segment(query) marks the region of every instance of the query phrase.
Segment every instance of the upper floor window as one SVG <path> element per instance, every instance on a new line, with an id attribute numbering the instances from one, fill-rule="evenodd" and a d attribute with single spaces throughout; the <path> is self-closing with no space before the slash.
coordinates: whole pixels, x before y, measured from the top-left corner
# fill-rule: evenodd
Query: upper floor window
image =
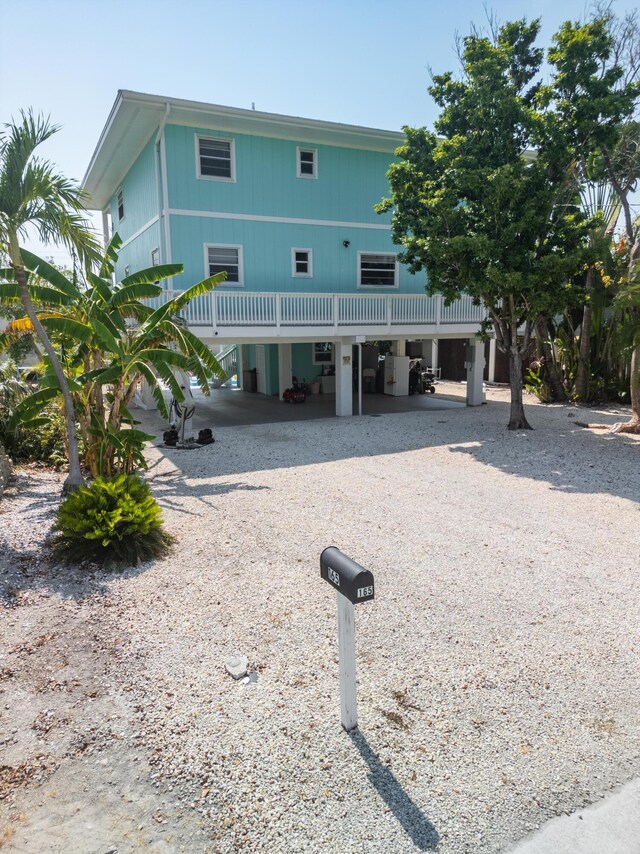
<path id="1" fill-rule="evenodd" d="M 396 255 L 389 253 L 372 253 L 358 252 L 358 259 L 359 268 L 358 273 L 358 287 L 398 287 L 398 265 Z"/>
<path id="2" fill-rule="evenodd" d="M 308 178 L 317 178 L 317 150 L 297 147 L 297 177 Z"/>
<path id="3" fill-rule="evenodd" d="M 243 276 L 242 247 L 238 245 L 206 245 L 205 249 L 206 251 L 207 275 L 212 276 L 224 271 L 227 272 L 226 284 L 244 285 Z"/>
<path id="4" fill-rule="evenodd" d="M 235 181 L 235 152 L 234 141 L 230 139 L 220 139 L 196 136 L 197 158 L 197 177 L 218 180 Z"/>
<path id="5" fill-rule="evenodd" d="M 117 192 L 117 200 L 118 220 L 121 221 L 124 217 L 124 210 L 123 191 L 121 187 Z"/>
<path id="6" fill-rule="evenodd" d="M 297 249 L 295 247 L 292 251 L 292 277 L 305 277 L 310 278 L 313 276 L 312 263 L 312 249 Z"/>

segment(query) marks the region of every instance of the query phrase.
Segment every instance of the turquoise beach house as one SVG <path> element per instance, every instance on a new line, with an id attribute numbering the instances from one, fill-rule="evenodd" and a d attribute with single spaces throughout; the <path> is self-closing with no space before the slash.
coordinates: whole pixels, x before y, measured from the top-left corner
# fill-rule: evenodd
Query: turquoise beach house
<path id="1" fill-rule="evenodd" d="M 484 312 L 466 298 L 446 308 L 439 297 L 426 297 L 424 276 L 410 274 L 396 259 L 398 248 L 391 242 L 390 217 L 376 215 L 373 207 L 388 191 L 386 173 L 403 138 L 401 133 L 123 91 L 119 92 L 82 183 L 89 197 L 88 207 L 102 212 L 105 237 L 117 230 L 123 240 L 117 277 L 154 264 L 181 262 L 185 273 L 166 283 L 167 291 L 182 289 L 221 269 L 228 273 L 225 284 L 190 304 L 186 317 L 191 329 L 227 361 L 235 360 L 239 377 L 254 381 L 257 393 L 282 395 L 294 375 L 312 380 L 319 375 L 323 393 L 336 394 L 336 415 L 352 414 L 353 369 L 359 346 L 368 341 L 392 340 L 393 354 L 389 361 L 395 393 L 401 393 L 409 355 L 422 351 L 426 365 L 437 365 L 438 340 L 466 339 L 468 354 L 468 403 L 481 403 L 484 347 L 475 336 Z"/>

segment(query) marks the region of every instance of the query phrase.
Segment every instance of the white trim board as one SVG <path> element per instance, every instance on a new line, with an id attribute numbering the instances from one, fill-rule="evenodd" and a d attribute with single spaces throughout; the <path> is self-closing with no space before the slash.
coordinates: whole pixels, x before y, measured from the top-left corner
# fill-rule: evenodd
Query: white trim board
<path id="1" fill-rule="evenodd" d="M 159 217 L 160 216 L 156 215 L 122 243 L 120 249 L 124 248 L 136 239 L 149 228 L 157 222 L 159 221 Z"/>
<path id="2" fill-rule="evenodd" d="M 221 288 L 230 287 L 244 287 L 244 275 L 243 252 L 243 246 L 240 244 L 231 244 L 211 242 L 204 243 L 205 279 L 211 275 L 209 267 L 209 248 L 233 249 L 237 249 L 238 261 L 238 282 L 226 281 L 217 286 Z"/>
<path id="3" fill-rule="evenodd" d="M 296 278 L 313 279 L 313 250 L 309 248 L 292 247 L 291 252 L 292 278 Z M 307 253 L 307 261 L 308 273 L 298 273 L 296 270 L 296 253 Z"/>
<path id="4" fill-rule="evenodd" d="M 195 133 L 195 149 L 196 179 L 222 182 L 229 183 L 236 183 L 236 172 L 235 139 L 232 137 L 216 136 L 211 134 Z M 213 142 L 221 142 L 229 144 L 230 148 L 230 177 L 202 175 L 201 171 L 201 163 L 200 142 L 201 140 Z"/>
<path id="5" fill-rule="evenodd" d="M 209 218 L 265 222 L 346 228 L 369 229 L 391 231 L 391 224 L 347 222 L 343 221 L 320 220 L 301 218 L 285 217 L 205 211 L 169 208 L 169 215 Z"/>

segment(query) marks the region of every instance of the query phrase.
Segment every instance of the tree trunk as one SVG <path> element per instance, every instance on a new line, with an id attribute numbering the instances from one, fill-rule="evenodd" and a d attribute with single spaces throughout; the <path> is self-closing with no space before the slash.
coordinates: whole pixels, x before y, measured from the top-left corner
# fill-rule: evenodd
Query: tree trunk
<path id="1" fill-rule="evenodd" d="M 583 310 L 578 363 L 574 385 L 574 394 L 577 400 L 586 401 L 588 394 L 588 390 L 590 371 L 591 337 L 592 313 L 592 304 L 591 299 L 593 291 L 594 271 L 590 266 L 587 271 L 586 282 L 586 298 Z"/>
<path id="2" fill-rule="evenodd" d="M 640 343 L 632 350 L 631 363 L 631 372 L 630 383 L 631 405 L 632 413 L 630 422 L 615 424 L 609 432 L 640 434 Z"/>
<path id="3" fill-rule="evenodd" d="M 510 418 L 508 425 L 508 430 L 532 429 L 527 420 L 525 415 L 523 403 L 522 355 L 518 347 L 517 342 L 512 342 L 508 350 L 511 399 Z"/>
<path id="4" fill-rule="evenodd" d="M 85 483 L 81 470 L 76 430 L 76 420 L 73 402 L 67 380 L 56 352 L 47 334 L 38 318 L 29 293 L 26 273 L 17 244 L 12 241 L 10 247 L 10 255 L 16 277 L 22 305 L 33 326 L 35 331 L 51 361 L 52 368 L 58 380 L 63 398 L 67 433 L 67 439 L 69 462 L 69 471 L 63 485 L 63 493 L 74 491 Z"/>
<path id="5" fill-rule="evenodd" d="M 536 328 L 537 338 L 544 360 L 543 364 L 547 373 L 549 384 L 551 388 L 554 401 L 563 402 L 567 400 L 566 392 L 558 369 L 550 340 L 550 335 L 547 318 L 541 315 L 536 319 Z"/>

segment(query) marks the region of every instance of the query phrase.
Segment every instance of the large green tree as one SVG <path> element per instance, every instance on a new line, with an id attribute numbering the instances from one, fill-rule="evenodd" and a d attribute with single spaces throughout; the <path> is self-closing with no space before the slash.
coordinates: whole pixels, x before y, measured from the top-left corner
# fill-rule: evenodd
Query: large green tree
<path id="1" fill-rule="evenodd" d="M 640 433 L 640 217 L 633 217 L 631 196 L 640 178 L 640 122 L 634 121 L 626 124 L 617 146 L 613 149 L 603 146 L 602 153 L 607 176 L 619 200 L 622 211 L 622 236 L 618 249 L 624 261 L 626 269 L 621 279 L 619 292 L 613 304 L 622 311 L 629 336 L 631 354 L 630 359 L 630 393 L 632 413 L 629 423 L 619 423 L 613 426 L 613 432 Z"/>
<path id="2" fill-rule="evenodd" d="M 21 121 L 5 125 L 5 130 L 0 133 L 0 249 L 8 258 L 13 270 L 20 300 L 35 333 L 42 344 L 58 382 L 64 402 L 69 458 L 69 472 L 64 484 L 65 492 L 74 489 L 84 482 L 80 465 L 74 408 L 68 382 L 58 355 L 48 335 L 38 318 L 29 286 L 20 242 L 27 234 L 27 227 L 32 226 L 43 241 L 61 243 L 74 250 L 87 262 L 98 251 L 98 245 L 88 229 L 82 206 L 82 192 L 78 186 L 56 172 L 52 164 L 36 156 L 34 151 L 59 129 L 42 116 L 35 117 L 30 111 L 21 115 Z"/>
<path id="3" fill-rule="evenodd" d="M 595 257 L 587 235 L 596 223 L 581 211 L 575 177 L 575 162 L 607 141 L 615 140 L 618 125 L 632 111 L 634 92 L 616 86 L 620 76 L 616 65 L 601 73 L 602 61 L 610 55 L 611 42 L 604 19 L 583 24 L 563 24 L 547 56 L 553 72 L 550 82 L 543 86 L 540 76 L 544 52 L 535 45 L 541 23 L 512 22 L 500 27 L 492 38 L 476 33 L 463 39 L 461 48 L 462 76 L 456 80 L 451 72 L 434 76 L 429 91 L 442 109 L 434 130 L 405 128 L 406 142 L 397 152 L 401 160 L 389 169 L 391 196 L 380 203 L 378 211 L 393 210 L 392 231 L 394 241 L 404 246 L 400 257 L 412 272 L 427 270 L 429 293 L 441 292 L 448 302 L 468 293 L 485 306 L 499 349 L 509 357 L 511 400 L 509 429 L 529 428 L 522 401 L 522 356 L 528 350 L 535 321 L 561 312 L 576 291 L 575 281 Z"/>

